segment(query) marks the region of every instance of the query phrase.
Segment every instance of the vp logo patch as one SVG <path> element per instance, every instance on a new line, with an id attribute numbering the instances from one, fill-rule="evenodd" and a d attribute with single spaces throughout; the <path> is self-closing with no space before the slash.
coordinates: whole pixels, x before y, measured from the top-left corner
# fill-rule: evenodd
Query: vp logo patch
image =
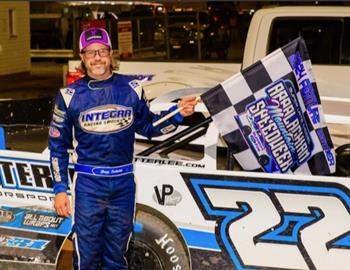
<path id="1" fill-rule="evenodd" d="M 227 176 L 208 176 L 188 174 L 182 174 L 205 219 L 216 221 L 215 236 L 222 250 L 226 251 L 236 269 L 314 269 L 321 270 L 338 269 L 350 269 L 350 217 L 349 213 L 350 205 L 349 190 L 340 183 L 270 179 L 262 179 Z"/>
<path id="2" fill-rule="evenodd" d="M 174 206 L 178 204 L 182 199 L 182 195 L 176 190 L 175 190 L 173 186 L 168 184 L 164 184 L 160 187 L 156 186 L 154 186 L 154 190 L 155 192 L 153 196 L 153 200 L 157 203 L 161 205 L 165 205 L 170 206 L 170 205 Z"/>

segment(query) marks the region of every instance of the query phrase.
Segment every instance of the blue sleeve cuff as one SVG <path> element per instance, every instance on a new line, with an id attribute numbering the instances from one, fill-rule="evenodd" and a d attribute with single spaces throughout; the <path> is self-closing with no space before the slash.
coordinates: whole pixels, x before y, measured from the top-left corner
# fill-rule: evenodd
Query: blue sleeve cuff
<path id="1" fill-rule="evenodd" d="M 55 194 L 57 194 L 61 192 L 67 192 L 67 186 L 65 184 L 61 183 L 58 184 L 56 183 L 53 188 Z"/>
<path id="2" fill-rule="evenodd" d="M 184 117 L 178 112 L 178 113 L 174 115 L 175 120 L 179 123 L 181 123 L 183 121 Z M 175 105 L 171 107 L 169 111 L 171 112 L 176 110 L 177 109 L 177 105 Z"/>

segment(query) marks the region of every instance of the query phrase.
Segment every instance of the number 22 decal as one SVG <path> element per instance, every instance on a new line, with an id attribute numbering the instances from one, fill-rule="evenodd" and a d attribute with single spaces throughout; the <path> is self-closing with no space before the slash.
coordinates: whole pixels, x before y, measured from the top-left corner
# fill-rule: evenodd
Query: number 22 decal
<path id="1" fill-rule="evenodd" d="M 188 184 L 206 220 L 217 220 L 216 236 L 219 243 L 228 253 L 236 269 L 311 269 L 324 270 L 335 269 L 340 270 L 350 269 L 350 203 L 349 190 L 337 183 L 328 183 L 286 180 L 260 179 L 247 178 L 223 180 L 221 176 L 207 178 L 187 175 Z"/>

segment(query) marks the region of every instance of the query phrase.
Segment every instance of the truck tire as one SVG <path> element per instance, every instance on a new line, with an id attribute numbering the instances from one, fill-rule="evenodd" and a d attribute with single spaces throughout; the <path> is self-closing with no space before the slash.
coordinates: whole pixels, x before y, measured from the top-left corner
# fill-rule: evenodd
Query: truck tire
<path id="1" fill-rule="evenodd" d="M 141 210 L 137 210 L 136 215 L 136 219 L 134 229 L 134 233 L 129 245 L 129 249 L 127 256 L 130 270 L 143 270 L 147 269 L 158 270 L 191 270 L 188 250 L 182 237 L 176 227 L 157 215 Z"/>

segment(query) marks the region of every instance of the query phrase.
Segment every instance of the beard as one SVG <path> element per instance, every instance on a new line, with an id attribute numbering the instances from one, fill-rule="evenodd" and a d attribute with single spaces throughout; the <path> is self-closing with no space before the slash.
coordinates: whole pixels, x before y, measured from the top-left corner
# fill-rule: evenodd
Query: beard
<path id="1" fill-rule="evenodd" d="M 98 78 L 106 74 L 106 75 L 111 73 L 110 72 L 109 64 L 104 61 L 95 61 L 91 63 L 90 63 L 86 66 L 87 68 L 88 74 L 92 75 L 92 77 L 96 77 L 95 76 Z"/>

